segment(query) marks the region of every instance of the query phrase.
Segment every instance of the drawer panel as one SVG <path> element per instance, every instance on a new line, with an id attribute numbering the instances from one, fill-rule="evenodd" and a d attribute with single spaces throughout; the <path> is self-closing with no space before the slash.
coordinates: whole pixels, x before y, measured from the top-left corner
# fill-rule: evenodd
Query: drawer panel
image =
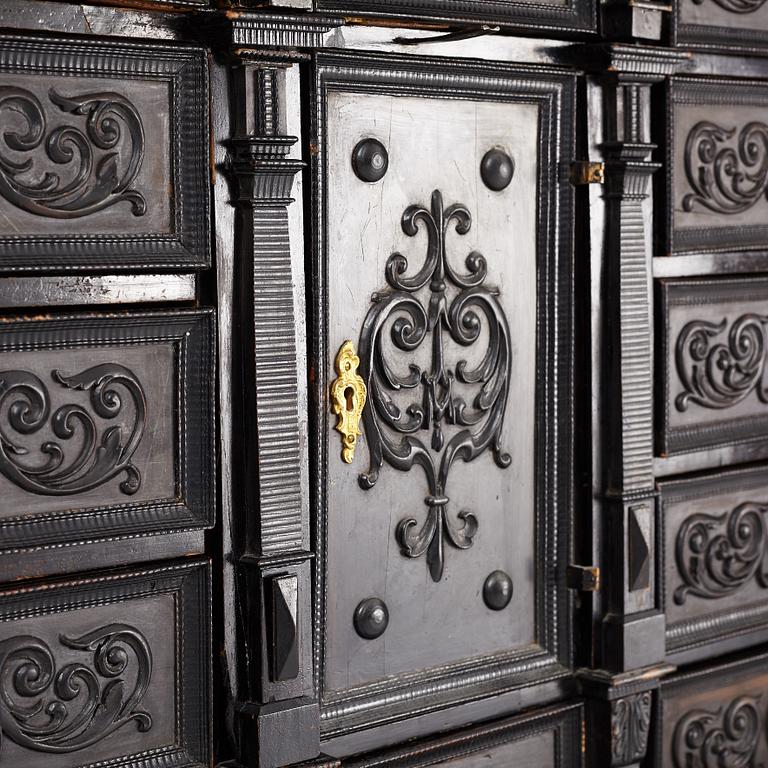
<path id="1" fill-rule="evenodd" d="M 574 768 L 581 765 L 581 739 L 583 712 L 580 703 L 550 708 L 534 714 L 507 719 L 405 747 L 386 751 L 369 757 L 342 762 L 344 768 L 390 767 L 395 768 L 417 768 L 439 764 L 456 768 L 480 768 L 487 765 L 496 768 Z"/>
<path id="2" fill-rule="evenodd" d="M 51 582 L 37 586 L 0 591 L 0 725 L 3 739 L 0 761 L 2 768 L 25 765 L 41 768 L 77 768 L 106 764 L 128 768 L 158 768 L 209 765 L 210 627 L 209 573 L 206 562 L 190 562 L 150 570 L 101 574 L 98 578 Z"/>
<path id="3" fill-rule="evenodd" d="M 529 0 L 418 0 L 414 2 L 403 0 L 316 0 L 317 10 L 367 16 L 440 20 L 465 23 L 490 22 L 506 26 L 521 27 L 533 27 L 540 31 L 545 28 L 555 28 L 559 30 L 588 31 L 596 29 L 596 10 L 593 0 L 544 0 L 540 3 Z"/>
<path id="4" fill-rule="evenodd" d="M 679 0 L 675 5 L 675 41 L 676 45 L 701 44 L 711 47 L 731 50 L 735 47 L 756 48 L 766 47 L 768 37 L 768 8 L 765 4 L 765 0 Z"/>
<path id="5" fill-rule="evenodd" d="M 670 253 L 726 251 L 768 247 L 768 197 L 768 85 L 760 82 L 696 78 L 673 78 L 670 83 L 668 108 L 669 120 L 667 170 L 668 248 Z"/>
<path id="6" fill-rule="evenodd" d="M 657 768 L 687 768 L 693 766 L 760 766 L 768 761 L 768 741 L 766 735 L 766 713 L 768 709 L 768 699 L 765 692 L 768 685 L 768 656 L 762 655 L 730 661 L 677 676 L 663 683 L 660 692 L 660 704 L 656 727 L 656 752 L 653 764 Z"/>
<path id="7" fill-rule="evenodd" d="M 558 163 L 569 157 L 573 78 L 502 66 L 491 69 L 416 59 L 367 60 L 340 56 L 320 59 L 318 116 L 323 186 L 320 255 L 325 302 L 319 313 L 328 333 L 321 351 L 319 442 L 323 450 L 324 580 L 321 593 L 324 634 L 323 676 L 327 719 L 361 717 L 358 705 L 364 690 L 368 706 L 416 707 L 414 691 L 428 697 L 433 681 L 450 675 L 453 696 L 468 696 L 472 686 L 510 685 L 535 658 L 541 678 L 561 673 L 570 653 L 570 605 L 561 570 L 568 562 L 571 493 L 570 462 L 569 272 L 570 188 L 558 183 Z M 367 393 L 356 441 L 342 443 L 343 411 L 362 394 L 356 375 Z M 367 161 L 364 149 L 380 156 L 378 165 Z"/>
<path id="8" fill-rule="evenodd" d="M 14 575 L 13 554 L 28 548 L 53 547 L 108 537 L 121 537 L 212 526 L 214 513 L 213 374 L 214 330 L 210 311 L 171 311 L 163 313 L 64 316 L 54 319 L 28 320 L 5 319 L 0 326 L 0 493 L 5 501 L 0 508 L 0 569 L 3 579 Z"/>
<path id="9" fill-rule="evenodd" d="M 660 483 L 664 552 L 665 608 L 667 620 L 667 650 L 670 655 L 700 649 L 713 655 L 715 643 L 755 642 L 755 633 L 765 637 L 768 615 L 768 570 L 765 558 L 768 541 L 768 467 L 716 473 L 696 478 Z"/>
<path id="10" fill-rule="evenodd" d="M 763 438 L 768 432 L 768 384 L 765 377 L 768 319 L 768 280 L 757 278 L 708 280 L 670 280 L 660 282 L 660 307 L 658 357 L 659 387 L 659 450 L 667 455 L 742 443 Z"/>
<path id="11" fill-rule="evenodd" d="M 0 42 L 0 189 L 0 271 L 41 270 L 204 267 L 209 265 L 207 63 L 204 50 L 199 49 L 2 36 Z"/>

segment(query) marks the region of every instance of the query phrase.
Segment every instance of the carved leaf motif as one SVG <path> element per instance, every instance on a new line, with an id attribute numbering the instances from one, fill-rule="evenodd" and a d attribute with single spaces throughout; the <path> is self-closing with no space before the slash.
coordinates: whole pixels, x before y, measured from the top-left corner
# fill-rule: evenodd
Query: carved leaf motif
<path id="1" fill-rule="evenodd" d="M 680 527 L 676 540 L 676 564 L 683 583 L 674 591 L 674 600 L 679 605 L 684 604 L 687 594 L 693 594 L 701 598 L 714 599 L 732 594 L 755 576 L 761 587 L 768 587 L 768 576 L 761 568 L 766 552 L 766 530 L 765 517 L 768 506 L 747 502 L 720 516 L 699 513 L 689 516 Z"/>
<path id="2" fill-rule="evenodd" d="M 2 130 L 0 149 L 0 194 L 16 206 L 30 213 L 51 218 L 65 219 L 85 216 L 120 202 L 128 202 L 134 216 L 144 215 L 147 208 L 145 198 L 131 187 L 141 167 L 145 142 L 142 122 L 133 104 L 120 94 L 109 92 L 90 93 L 77 97 L 65 96 L 51 89 L 48 94 L 50 102 L 61 112 L 83 118 L 84 125 L 64 125 L 48 131 L 45 108 L 33 92 L 14 86 L 0 86 L 0 125 L 9 125 L 10 118 L 15 116 L 14 127 Z M 53 170 L 40 171 L 42 145 L 52 167 L 63 166 L 63 176 Z M 27 157 L 36 151 L 38 156 Z"/>
<path id="3" fill-rule="evenodd" d="M 91 413 L 78 404 L 64 404 L 51 415 L 50 395 L 44 383 L 34 374 L 22 371 L 0 371 L 0 473 L 26 491 L 43 495 L 62 496 L 88 491 L 123 473 L 125 477 L 120 484 L 121 491 L 128 495 L 136 494 L 141 484 L 141 476 L 131 459 L 141 440 L 146 420 L 147 400 L 140 382 L 131 370 L 115 362 L 95 366 L 73 376 L 65 376 L 59 371 L 53 371 L 52 379 L 67 389 L 89 391 L 93 413 L 103 419 L 113 419 L 122 413 L 123 405 L 121 390 L 129 395 L 133 404 L 133 425 L 130 433 L 124 441 L 121 426 L 112 426 L 104 430 L 99 439 L 99 428 Z M 53 436 L 65 441 L 80 435 L 79 449 L 68 463 L 61 443 L 48 440 L 39 448 L 45 459 L 43 463 L 31 464 L 28 459 L 29 449 L 9 437 L 8 428 L 21 435 L 35 434 L 50 421 Z"/>
<path id="4" fill-rule="evenodd" d="M 77 638 L 59 637 L 60 643 L 66 648 L 90 655 L 88 660 L 58 666 L 53 652 L 43 640 L 32 636 L 18 636 L 0 642 L 0 749 L 4 737 L 27 749 L 49 753 L 69 753 L 91 746 L 132 721 L 141 733 L 152 728 L 152 716 L 138 708 L 147 691 L 152 676 L 152 654 L 146 638 L 140 631 L 126 624 L 111 624 Z"/>
<path id="5" fill-rule="evenodd" d="M 618 699 L 612 703 L 612 719 L 611 726 L 612 730 L 613 756 L 617 765 L 623 765 L 643 758 L 646 752 L 651 715 L 652 695 L 650 691 L 646 691 L 639 694 Z"/>
<path id="6" fill-rule="evenodd" d="M 361 374 L 367 386 L 370 406 L 362 412 L 370 457 L 370 471 L 360 476 L 360 486 L 368 490 L 376 484 L 383 461 L 404 472 L 418 464 L 425 473 L 429 489 L 427 517 L 420 528 L 416 518 L 401 519 L 397 529 L 398 540 L 406 557 L 426 556 L 432 580 L 442 580 L 445 539 L 459 549 L 470 548 L 479 523 L 471 511 L 458 512 L 459 526 L 448 514 L 447 482 L 451 467 L 456 460 L 470 462 L 490 447 L 498 466 L 507 468 L 512 460 L 500 443 L 511 369 L 511 342 L 506 316 L 493 291 L 483 286 L 487 273 L 486 258 L 474 251 L 465 258 L 466 272 L 457 271 L 446 255 L 445 240 L 451 224 L 459 235 L 467 234 L 471 226 L 470 212 L 460 203 L 444 208 L 442 194 L 436 189 L 432 194 L 430 210 L 414 204 L 403 212 L 402 229 L 411 238 L 423 227 L 428 239 L 426 259 L 418 271 L 409 277 L 407 259 L 400 253 L 391 254 L 384 271 L 391 291 L 376 295 L 360 335 Z M 431 364 L 428 372 L 411 361 L 405 374 L 396 372 L 395 367 L 402 360 L 389 361 L 383 341 L 388 330 L 393 347 L 403 353 L 415 352 L 429 338 L 431 345 Z M 475 345 L 485 328 L 488 342 L 480 361 L 471 368 L 466 360 L 458 359 L 452 367 L 446 359 L 446 338 L 463 348 Z M 455 382 L 477 388 L 471 406 L 455 393 Z M 396 401 L 396 394 L 416 389 L 419 396 L 404 409 Z M 416 435 L 420 431 L 432 431 L 429 447 Z M 446 430 L 449 426 L 457 428 L 446 441 Z M 451 298 L 447 295 L 449 285 L 456 289 Z M 426 299 L 416 294 L 428 288 Z"/>
<path id="7" fill-rule="evenodd" d="M 716 344 L 712 342 L 727 329 L 727 317 L 718 323 L 702 320 L 693 320 L 685 325 L 677 339 L 675 356 L 677 372 L 684 389 L 675 399 L 677 411 L 685 411 L 691 402 L 710 409 L 725 409 L 742 401 L 754 391 L 763 403 L 768 403 L 768 394 L 763 385 L 766 354 L 766 327 L 768 316 L 750 313 L 741 316 L 734 321 L 724 341 Z"/>
<path id="8" fill-rule="evenodd" d="M 677 724 L 673 738 L 673 755 L 675 768 L 749 768 L 756 765 L 754 759 L 760 733 L 765 726 L 757 706 L 762 697 L 742 696 L 733 701 L 723 713 L 723 707 L 713 712 L 702 709 L 691 710 Z"/>

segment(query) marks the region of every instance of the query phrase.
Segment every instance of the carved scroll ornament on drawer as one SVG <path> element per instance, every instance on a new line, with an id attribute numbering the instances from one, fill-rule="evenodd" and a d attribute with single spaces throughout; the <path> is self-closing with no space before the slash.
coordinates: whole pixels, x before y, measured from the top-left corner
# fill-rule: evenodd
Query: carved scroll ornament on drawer
<path id="1" fill-rule="evenodd" d="M 360 335 L 361 374 L 367 385 L 369 404 L 362 412 L 370 455 L 370 469 L 359 478 L 360 486 L 367 491 L 376 484 L 383 462 L 405 472 L 418 464 L 425 472 L 428 490 L 425 502 L 430 510 L 421 529 L 414 517 L 400 520 L 396 535 L 406 557 L 425 555 L 433 581 L 441 581 L 444 564 L 444 539 L 461 550 L 471 547 L 478 524 L 475 514 L 467 510 L 458 512 L 459 525 L 448 515 L 448 480 L 452 464 L 458 460 L 469 462 L 490 448 L 499 467 L 508 467 L 512 458 L 502 449 L 500 435 L 506 407 L 511 363 L 510 332 L 505 314 L 492 289 L 483 285 L 489 269 L 483 254 L 473 251 L 466 258 L 466 273 L 455 270 L 446 251 L 446 234 L 451 226 L 461 236 L 470 230 L 472 218 L 466 207 L 458 203 L 445 207 L 439 189 L 432 192 L 430 209 L 414 203 L 402 215 L 402 230 L 413 238 L 423 226 L 428 238 L 427 257 L 414 275 L 407 275 L 408 261 L 401 253 L 393 253 L 386 262 L 385 275 L 391 291 L 376 294 Z M 388 328 L 394 348 L 404 353 L 413 352 L 429 339 L 432 346 L 430 371 L 410 362 L 407 376 L 397 375 L 382 342 Z M 447 361 L 445 339 L 467 348 L 478 342 L 484 324 L 488 330 L 487 349 L 478 366 L 471 368 L 465 360 Z M 454 392 L 454 381 L 477 388 L 471 406 Z M 403 410 L 393 399 L 393 393 L 413 390 L 418 397 Z M 431 430 L 430 448 L 416 434 L 421 430 Z M 428 286 L 427 306 L 416 294 Z M 459 428 L 446 438 L 447 426 Z"/>

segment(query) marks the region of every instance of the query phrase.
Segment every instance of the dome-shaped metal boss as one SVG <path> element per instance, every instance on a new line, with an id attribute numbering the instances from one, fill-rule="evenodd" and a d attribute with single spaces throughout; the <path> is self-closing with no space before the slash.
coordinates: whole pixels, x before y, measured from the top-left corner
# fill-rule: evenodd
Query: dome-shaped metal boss
<path id="1" fill-rule="evenodd" d="M 486 186 L 493 191 L 500 191 L 506 188 L 510 183 L 513 177 L 515 168 L 513 159 L 505 152 L 499 148 L 494 148 L 485 153 L 482 159 L 480 167 L 481 178 Z"/>
<path id="2" fill-rule="evenodd" d="M 513 593 L 513 583 L 511 577 L 503 571 L 497 570 L 489 574 L 484 583 L 483 590 L 483 599 L 488 608 L 498 611 L 502 610 L 510 603 Z"/>
<path id="3" fill-rule="evenodd" d="M 352 152 L 352 165 L 357 178 L 370 183 L 376 182 L 383 178 L 388 168 L 388 152 L 382 143 L 376 139 L 366 138 L 357 143 Z"/>
<path id="4" fill-rule="evenodd" d="M 359 636 L 365 639 L 375 639 L 381 636 L 387 628 L 389 619 L 388 608 L 382 599 L 371 597 L 362 601 L 355 610 L 354 617 L 354 627 Z"/>

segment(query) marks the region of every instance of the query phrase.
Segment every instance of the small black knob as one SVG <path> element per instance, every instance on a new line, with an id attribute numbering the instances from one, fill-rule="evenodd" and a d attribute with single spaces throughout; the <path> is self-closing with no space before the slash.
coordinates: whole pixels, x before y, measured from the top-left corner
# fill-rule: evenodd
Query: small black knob
<path id="1" fill-rule="evenodd" d="M 355 610 L 354 617 L 354 624 L 357 634 L 365 639 L 375 639 L 381 636 L 387 628 L 389 619 L 389 614 L 386 604 L 379 598 L 371 597 L 362 601 Z"/>
<path id="2" fill-rule="evenodd" d="M 480 167 L 481 177 L 486 186 L 493 191 L 500 191 L 506 188 L 512 180 L 514 173 L 514 161 L 507 153 L 498 148 L 493 148 L 483 156 Z"/>
<path id="3" fill-rule="evenodd" d="M 497 611 L 503 610 L 510 602 L 513 594 L 513 583 L 511 577 L 503 571 L 497 570 L 489 574 L 484 583 L 483 590 L 483 599 L 488 608 Z"/>
<path id="4" fill-rule="evenodd" d="M 353 150 L 352 157 L 352 166 L 357 177 L 366 182 L 376 182 L 383 178 L 388 168 L 388 152 L 382 143 L 376 139 L 368 138 L 357 143 Z"/>

